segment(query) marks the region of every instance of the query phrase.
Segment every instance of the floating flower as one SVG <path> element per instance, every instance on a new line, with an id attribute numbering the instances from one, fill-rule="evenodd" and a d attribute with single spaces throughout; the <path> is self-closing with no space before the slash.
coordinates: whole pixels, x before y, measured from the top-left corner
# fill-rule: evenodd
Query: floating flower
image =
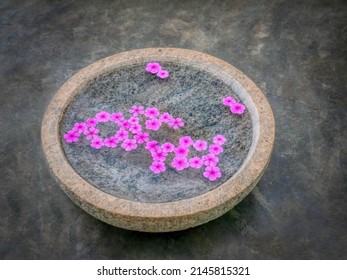
<path id="1" fill-rule="evenodd" d="M 226 141 L 227 139 L 222 135 L 216 135 L 213 139 L 213 143 L 219 145 L 223 145 Z"/>
<path id="2" fill-rule="evenodd" d="M 155 163 L 154 161 L 150 167 L 150 171 L 151 169 L 154 173 L 158 174 L 165 171 L 166 169 L 164 162 L 160 161 L 155 161 Z"/>
<path id="3" fill-rule="evenodd" d="M 203 160 L 205 165 L 208 166 L 216 166 L 219 160 L 218 157 L 217 157 L 213 154 L 207 154 L 202 157 L 202 161 Z"/>
<path id="4" fill-rule="evenodd" d="M 117 146 L 118 142 L 118 141 L 115 137 L 112 137 L 104 139 L 104 145 L 109 148 L 115 148 Z"/>
<path id="5" fill-rule="evenodd" d="M 157 119 L 151 119 L 146 121 L 146 127 L 147 129 L 157 131 L 161 127 L 162 123 Z"/>
<path id="6" fill-rule="evenodd" d="M 161 67 L 159 63 L 155 62 L 151 62 L 147 64 L 146 67 L 146 71 L 151 73 L 154 74 L 158 73 L 161 69 Z"/>
<path id="7" fill-rule="evenodd" d="M 127 139 L 128 139 L 129 135 L 128 137 L 128 132 L 126 130 L 122 129 L 118 130 L 114 136 L 118 141 L 123 141 Z"/>
<path id="8" fill-rule="evenodd" d="M 97 136 L 99 132 L 99 130 L 94 127 L 90 127 L 92 128 L 87 129 L 84 131 L 84 135 L 86 135 L 86 139 L 89 140 L 93 139 L 93 138 L 97 137 Z"/>
<path id="9" fill-rule="evenodd" d="M 207 142 L 203 140 L 197 140 L 193 145 L 193 146 L 196 150 L 197 151 L 203 151 L 207 149 Z"/>
<path id="10" fill-rule="evenodd" d="M 95 127 L 98 123 L 97 119 L 95 118 L 91 118 L 87 119 L 85 123 L 87 124 L 87 126 L 91 127 Z"/>
<path id="11" fill-rule="evenodd" d="M 217 155 L 221 153 L 222 151 L 223 153 L 223 148 L 219 145 L 215 144 L 211 144 L 209 147 L 209 153 L 212 154 Z"/>
<path id="12" fill-rule="evenodd" d="M 121 146 L 124 150 L 129 151 L 136 149 L 137 147 L 136 141 L 133 139 L 128 139 L 124 140 L 124 141 Z"/>
<path id="13" fill-rule="evenodd" d="M 228 96 L 224 98 L 223 99 L 222 101 L 223 105 L 231 107 L 230 106 L 236 103 L 236 100 L 233 98 L 229 96 Z"/>
<path id="14" fill-rule="evenodd" d="M 159 116 L 160 114 L 158 109 L 156 108 L 147 108 L 145 111 L 144 115 L 149 118 L 155 118 Z"/>
<path id="15" fill-rule="evenodd" d="M 104 111 L 100 112 L 96 114 L 96 118 L 98 122 L 106 122 L 110 120 L 110 116 L 112 116 L 107 112 Z"/>
<path id="16" fill-rule="evenodd" d="M 160 78 L 163 79 L 167 78 L 169 76 L 169 72 L 166 70 L 162 70 L 164 69 L 160 70 L 159 70 L 156 75 Z"/>
<path id="17" fill-rule="evenodd" d="M 139 115 L 144 114 L 144 108 L 143 106 L 139 106 L 135 105 L 129 110 L 129 114 L 130 112 L 134 117 L 135 115 L 135 117 Z"/>
<path id="18" fill-rule="evenodd" d="M 165 112 L 166 113 L 164 113 L 160 116 L 159 120 L 164 123 L 169 123 L 173 118 L 170 114 Z"/>
<path id="19" fill-rule="evenodd" d="M 222 173 L 221 175 L 220 169 L 216 166 L 207 166 L 203 174 L 204 177 L 209 179 L 210 181 L 214 181 L 221 177 Z"/>
<path id="20" fill-rule="evenodd" d="M 129 123 L 130 124 L 132 125 L 139 124 L 140 121 L 139 118 L 134 116 L 135 117 L 132 117 L 127 120 Z"/>
<path id="21" fill-rule="evenodd" d="M 244 105 L 239 103 L 234 103 L 236 104 L 232 104 L 230 107 L 230 111 L 234 114 L 243 114 L 245 109 L 245 106 Z"/>
<path id="22" fill-rule="evenodd" d="M 70 143 L 73 142 L 77 142 L 79 138 L 79 134 L 75 131 L 71 130 L 64 135 L 64 140 L 65 138 L 66 142 Z"/>
<path id="23" fill-rule="evenodd" d="M 120 124 L 124 119 L 124 117 L 122 113 L 120 112 L 116 112 L 118 113 L 112 113 L 110 116 L 110 120 L 118 124 Z"/>
<path id="24" fill-rule="evenodd" d="M 181 146 L 188 147 L 194 143 L 194 142 L 190 136 L 183 136 L 185 137 L 181 137 L 179 140 L 179 145 Z"/>
<path id="25" fill-rule="evenodd" d="M 197 157 L 194 157 L 189 159 L 189 163 L 190 167 L 198 169 L 202 167 L 203 163 L 203 160 L 201 158 Z"/>
<path id="26" fill-rule="evenodd" d="M 186 157 L 189 153 L 189 148 L 188 148 L 184 146 L 178 146 L 178 147 L 174 149 L 174 151 L 177 157 Z"/>
<path id="27" fill-rule="evenodd" d="M 132 134 L 137 134 L 137 133 L 142 131 L 142 126 L 138 124 L 134 124 L 136 125 L 131 125 L 130 129 L 129 127 L 130 132 L 134 133 Z"/>
<path id="28" fill-rule="evenodd" d="M 184 125 L 184 124 L 181 118 L 174 118 L 170 121 L 169 121 L 168 125 L 174 129 L 177 130 L 175 129 L 179 129 L 179 127 L 183 127 Z"/>
<path id="29" fill-rule="evenodd" d="M 161 149 L 165 152 L 169 153 L 174 151 L 175 146 L 171 143 L 169 142 L 167 142 L 161 145 Z"/>
<path id="30" fill-rule="evenodd" d="M 129 130 L 131 126 L 131 125 L 128 120 L 125 120 L 121 122 L 120 121 L 119 125 L 122 129 L 127 130 Z"/>
<path id="31" fill-rule="evenodd" d="M 173 167 L 177 170 L 179 170 L 179 171 L 184 169 L 190 166 L 189 165 L 187 158 L 183 157 L 175 157 L 172 162 L 171 165 Z"/>
<path id="32" fill-rule="evenodd" d="M 134 138 L 137 142 L 137 143 L 141 144 L 145 142 L 148 142 L 149 140 L 149 134 L 145 132 L 141 132 L 141 131 L 137 133 L 134 137 Z"/>
<path id="33" fill-rule="evenodd" d="M 104 143 L 102 139 L 98 137 L 96 137 L 91 140 L 91 144 L 90 146 L 95 148 L 96 149 L 100 149 L 103 145 L 104 147 Z"/>
<path id="34" fill-rule="evenodd" d="M 152 157 L 154 161 L 165 161 L 166 159 L 167 153 L 162 150 L 159 147 L 158 149 L 154 150 L 151 151 Z"/>
<path id="35" fill-rule="evenodd" d="M 157 141 L 150 141 L 149 143 L 148 141 L 145 147 L 145 149 L 150 150 L 148 151 L 153 151 L 158 149 L 161 147 L 159 146 Z"/>
<path id="36" fill-rule="evenodd" d="M 86 128 L 87 130 L 87 124 L 85 123 L 75 123 L 74 128 L 73 126 L 72 130 L 77 132 L 79 133 L 82 133 Z"/>

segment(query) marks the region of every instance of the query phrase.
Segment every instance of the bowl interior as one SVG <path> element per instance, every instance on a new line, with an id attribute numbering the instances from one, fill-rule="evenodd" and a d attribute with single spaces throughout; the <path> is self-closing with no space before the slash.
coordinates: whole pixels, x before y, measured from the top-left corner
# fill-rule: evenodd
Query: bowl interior
<path id="1" fill-rule="evenodd" d="M 247 157 L 251 147 L 253 134 L 252 122 L 248 107 L 243 115 L 237 115 L 231 114 L 229 108 L 222 104 L 222 97 L 231 96 L 243 104 L 243 96 L 232 84 L 220 79 L 213 73 L 180 63 L 169 61 L 164 61 L 161 66 L 169 71 L 170 75 L 168 79 L 161 79 L 145 71 L 146 63 L 136 63 L 110 70 L 88 82 L 73 99 L 66 109 L 60 123 L 60 134 L 62 141 L 62 145 L 66 158 L 77 173 L 93 186 L 111 195 L 128 200 L 149 203 L 172 202 L 195 197 L 217 188 L 233 176 L 239 169 Z M 227 138 L 227 142 L 223 146 L 224 152 L 218 156 L 220 160 L 218 164 L 223 176 L 218 180 L 212 182 L 203 177 L 203 168 L 199 169 L 190 168 L 178 171 L 171 167 L 172 153 L 166 159 L 166 171 L 155 175 L 149 168 L 152 162 L 151 154 L 140 144 L 136 150 L 127 152 L 118 145 L 114 150 L 104 147 L 99 150 L 90 147 L 90 142 L 83 137 L 78 142 L 70 144 L 63 141 L 63 135 L 72 128 L 75 122 L 83 122 L 100 111 L 115 112 L 121 112 L 128 118 L 132 115 L 128 112 L 132 105 L 141 105 L 145 107 L 157 107 L 161 112 L 167 112 L 176 117 L 181 117 L 185 124 L 181 129 L 175 130 L 165 125 L 158 131 L 150 131 L 150 138 L 157 141 L 161 144 L 168 141 L 177 146 L 180 137 L 190 135 L 194 140 L 203 139 L 211 145 L 214 135 L 221 134 Z M 112 123 L 97 124 L 102 138 L 110 137 L 119 129 L 117 125 Z M 202 156 L 208 152 L 198 152 L 191 148 L 188 158 L 195 156 Z M 143 120 L 141 125 L 145 127 Z"/>

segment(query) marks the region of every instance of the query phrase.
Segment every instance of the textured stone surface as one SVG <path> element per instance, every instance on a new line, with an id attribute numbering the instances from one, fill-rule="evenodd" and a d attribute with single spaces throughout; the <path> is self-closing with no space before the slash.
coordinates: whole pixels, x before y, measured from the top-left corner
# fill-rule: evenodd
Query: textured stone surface
<path id="1" fill-rule="evenodd" d="M 7 259 L 346 259 L 347 198 L 346 183 L 347 148 L 346 143 L 346 50 L 347 34 L 346 23 L 347 9 L 345 0 L 319 1 L 272 1 L 266 0 L 234 1 L 97 1 L 1 1 L 0 6 L 0 125 L 1 129 L 0 162 L 0 257 Z M 270 165 L 255 189 L 231 211 L 212 222 L 187 231 L 165 234 L 146 234 L 119 229 L 95 219 L 73 204 L 61 190 L 48 169 L 41 147 L 40 131 L 42 118 L 49 102 L 62 84 L 81 68 L 101 58 L 130 49 L 157 47 L 180 47 L 202 51 L 223 59 L 243 71 L 262 89 L 270 103 L 276 119 L 276 141 Z"/>
<path id="2" fill-rule="evenodd" d="M 181 230 L 203 224 L 222 215 L 242 200 L 254 187 L 259 180 L 268 164 L 273 147 L 275 130 L 273 114 L 269 104 L 260 90 L 248 77 L 231 65 L 215 57 L 199 52 L 175 48 L 147 48 L 117 54 L 100 60 L 84 68 L 73 76 L 59 89 L 47 108 L 42 124 L 42 144 L 48 163 L 61 187 L 74 202 L 95 217 L 110 224 L 127 229 L 152 232 L 164 232 Z M 196 118 L 196 127 L 191 133 L 199 133 L 206 128 L 207 134 L 222 130 L 226 130 L 226 136 L 231 138 L 240 135 L 240 139 L 233 139 L 227 148 L 227 156 L 236 151 L 236 161 L 243 161 L 235 173 L 230 167 L 226 181 L 209 190 L 198 193 L 193 190 L 187 192 L 184 188 L 200 188 L 201 176 L 192 175 L 181 180 L 175 179 L 176 172 L 169 172 L 172 176 L 162 183 L 152 184 L 150 175 L 142 174 L 140 163 L 126 158 L 118 163 L 102 155 L 96 155 L 97 162 L 87 149 L 81 160 L 73 158 L 80 156 L 78 148 L 71 153 L 73 146 L 62 147 L 63 128 L 67 122 L 70 128 L 74 119 L 87 108 L 100 107 L 100 100 L 105 99 L 102 106 L 113 106 L 117 103 L 123 106 L 131 100 L 123 99 L 122 95 L 118 96 L 118 103 L 111 93 L 104 99 L 102 91 L 108 91 L 105 86 L 112 75 L 118 76 L 125 91 L 123 94 L 128 94 L 126 90 L 131 73 L 144 72 L 133 65 L 144 64 L 148 61 L 168 62 L 188 69 L 197 79 L 197 73 L 207 72 L 215 79 L 219 79 L 237 95 L 236 99 L 241 101 L 246 107 L 248 114 L 231 124 L 228 119 L 218 115 L 222 95 L 206 91 L 208 103 L 212 102 L 209 119 L 216 122 L 213 126 L 207 125 L 203 117 Z M 122 179 L 121 169 L 133 176 L 143 176 L 135 182 L 140 185 L 135 192 L 131 188 L 114 186 L 106 191 L 101 177 L 98 183 L 98 188 L 86 181 L 98 177 L 101 169 L 92 167 L 94 164 L 106 166 L 104 173 L 108 179 L 110 172 L 118 173 L 114 179 L 123 184 L 132 177 Z M 185 101 L 187 108 L 197 106 L 186 92 L 191 82 L 179 77 L 179 73 L 172 73 L 172 80 L 178 82 L 174 88 L 175 92 L 171 93 L 173 98 L 167 97 L 159 106 L 171 107 L 176 99 Z M 153 99 L 147 94 L 143 95 L 134 91 L 130 99 Z M 138 84 L 151 92 L 155 90 L 146 79 Z M 123 67 L 133 67 L 133 72 L 122 71 Z M 160 94 L 150 102 L 156 101 L 165 97 Z M 66 154 L 74 164 L 75 170 L 66 159 Z M 78 171 L 85 173 L 87 180 L 79 175 Z M 249 146 L 249 151 L 244 153 L 241 148 Z M 78 104 L 81 99 L 90 101 L 93 106 L 86 101 Z M 224 167 L 228 172 L 228 164 L 221 163 Z M 168 193 L 161 191 L 164 187 L 168 188 Z M 99 101 L 91 97 L 94 95 L 99 96 Z M 113 162 L 116 168 L 110 171 L 107 166 L 112 169 Z M 203 124 L 207 128 L 199 126 L 199 122 Z M 142 185 L 149 190 L 141 190 Z M 90 168 L 92 175 L 87 174 Z M 234 169 L 236 164 L 230 164 Z M 179 114 L 170 112 L 175 116 Z M 90 158 L 86 161 L 83 157 Z"/>
<path id="3" fill-rule="evenodd" d="M 121 198 L 144 202 L 167 202 L 190 198 L 214 189 L 229 179 L 240 168 L 248 153 L 253 137 L 251 121 L 248 110 L 241 116 L 231 114 L 228 108 L 221 103 L 222 98 L 230 95 L 240 101 L 239 97 L 230 86 L 208 73 L 192 67 L 174 64 L 167 62 L 161 65 L 170 71 L 170 78 L 162 81 L 144 70 L 146 64 L 142 64 L 120 68 L 109 74 L 101 76 L 74 98 L 64 115 L 61 126 L 61 135 L 70 130 L 76 122 L 81 122 L 101 111 L 116 112 L 123 112 L 124 116 L 130 117 L 128 110 L 135 104 L 139 104 L 149 107 L 156 107 L 162 112 L 168 112 L 176 117 L 180 117 L 185 121 L 185 126 L 178 130 L 174 130 L 165 125 L 157 132 L 149 131 L 152 139 L 162 144 L 169 141 L 178 146 L 178 139 L 183 136 L 188 135 L 195 139 L 205 139 L 210 144 L 215 135 L 222 134 L 229 140 L 223 146 L 224 152 L 218 156 L 220 160 L 219 165 L 223 174 L 221 179 L 211 182 L 202 176 L 203 168 L 198 170 L 191 168 L 178 172 L 170 166 L 173 156 L 169 155 L 166 162 L 167 171 L 160 174 L 154 174 L 149 168 L 152 162 L 150 153 L 141 145 L 134 151 L 126 152 L 119 146 L 115 149 L 109 149 L 105 147 L 100 150 L 95 150 L 89 146 L 90 142 L 82 137 L 80 141 L 71 145 L 63 141 L 63 146 L 68 160 L 76 171 L 85 179 L 93 185 L 106 192 Z M 110 137 L 119 129 L 116 124 L 109 123 L 97 125 L 103 138 Z M 201 156 L 208 151 L 196 153 L 191 146 L 189 157 Z"/>

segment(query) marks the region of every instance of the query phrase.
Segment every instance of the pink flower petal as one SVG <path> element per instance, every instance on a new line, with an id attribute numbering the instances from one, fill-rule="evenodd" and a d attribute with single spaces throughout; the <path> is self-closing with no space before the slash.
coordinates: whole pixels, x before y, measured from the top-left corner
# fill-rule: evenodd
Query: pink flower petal
<path id="1" fill-rule="evenodd" d="M 244 113 L 245 109 L 245 106 L 244 105 L 239 103 L 234 103 L 236 104 L 232 104 L 230 107 L 230 111 L 234 114 L 239 114 L 239 115 Z"/>
<path id="2" fill-rule="evenodd" d="M 227 140 L 223 135 L 216 135 L 213 139 L 213 143 L 219 145 L 223 145 Z"/>
<path id="3" fill-rule="evenodd" d="M 203 151 L 207 149 L 207 142 L 203 140 L 198 140 L 193 144 L 193 148 L 194 147 L 196 151 Z"/>
<path id="4" fill-rule="evenodd" d="M 189 148 L 188 148 L 184 146 L 178 146 L 178 147 L 174 149 L 174 151 L 176 155 L 176 157 L 186 157 L 189 153 Z"/>
<path id="5" fill-rule="evenodd" d="M 194 157 L 189 159 L 189 163 L 190 167 L 198 169 L 202 167 L 203 165 L 203 160 L 201 158 L 197 157 Z"/>
<path id="6" fill-rule="evenodd" d="M 173 152 L 175 147 L 172 143 L 168 142 L 167 142 L 163 144 L 162 143 L 161 147 L 163 151 L 168 153 Z"/>
<path id="7" fill-rule="evenodd" d="M 194 142 L 190 136 L 183 136 L 185 137 L 181 137 L 179 140 L 179 145 L 181 146 L 188 147 L 194 143 Z"/>
<path id="8" fill-rule="evenodd" d="M 211 144 L 209 147 L 209 153 L 212 154 L 217 155 L 223 152 L 223 148 L 219 145 L 215 144 Z"/>
<path id="9" fill-rule="evenodd" d="M 157 72 L 157 76 L 162 79 L 164 79 L 168 77 L 169 76 L 169 72 L 166 70 L 160 70 Z"/>
<path id="10" fill-rule="evenodd" d="M 149 62 L 146 66 L 146 71 L 152 73 L 152 74 L 156 74 L 157 72 L 161 70 L 161 67 L 159 63 L 155 62 Z"/>
<path id="11" fill-rule="evenodd" d="M 157 108 L 153 107 L 152 108 L 148 108 L 146 109 L 144 115 L 148 118 L 152 118 L 150 119 L 158 117 L 160 114 L 159 110 Z"/>
<path id="12" fill-rule="evenodd" d="M 107 112 L 104 111 L 100 112 L 96 114 L 96 118 L 98 122 L 106 122 L 110 120 L 110 116 L 112 116 Z"/>
<path id="13" fill-rule="evenodd" d="M 150 171 L 151 169 L 154 173 L 158 174 L 165 171 L 166 169 L 166 167 L 164 163 L 160 161 L 154 161 L 150 167 Z"/>
<path id="14" fill-rule="evenodd" d="M 236 100 L 233 98 L 229 96 L 228 96 L 224 98 L 223 99 L 222 101 L 223 105 L 231 107 L 230 106 L 235 103 L 236 103 Z"/>
<path id="15" fill-rule="evenodd" d="M 179 171 L 189 167 L 189 164 L 187 158 L 183 157 L 175 157 L 172 162 L 171 164 L 173 168 L 174 167 L 176 170 L 180 170 Z"/>

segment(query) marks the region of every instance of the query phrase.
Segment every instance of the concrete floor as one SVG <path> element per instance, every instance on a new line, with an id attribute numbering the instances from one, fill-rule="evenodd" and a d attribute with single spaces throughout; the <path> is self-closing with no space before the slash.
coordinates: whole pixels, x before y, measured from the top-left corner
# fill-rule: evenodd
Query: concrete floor
<path id="1" fill-rule="evenodd" d="M 1 132 L 0 159 L 0 258 L 7 259 L 347 259 L 347 171 L 346 87 L 347 77 L 347 1 L 291 1 L 244 0 L 230 1 L 84 1 L 2 0 L 0 4 L 0 125 Z M 220 218 L 205 225 L 181 232 L 165 234 L 146 234 L 118 229 L 96 220 L 74 205 L 59 187 L 49 170 L 43 155 L 40 139 L 41 120 L 49 102 L 61 85 L 81 68 L 101 58 L 123 51 L 145 47 L 181 47 L 205 52 L 225 60 L 246 73 L 263 91 L 272 106 L 276 121 L 276 141 L 270 165 L 255 190 L 235 208 Z"/>

